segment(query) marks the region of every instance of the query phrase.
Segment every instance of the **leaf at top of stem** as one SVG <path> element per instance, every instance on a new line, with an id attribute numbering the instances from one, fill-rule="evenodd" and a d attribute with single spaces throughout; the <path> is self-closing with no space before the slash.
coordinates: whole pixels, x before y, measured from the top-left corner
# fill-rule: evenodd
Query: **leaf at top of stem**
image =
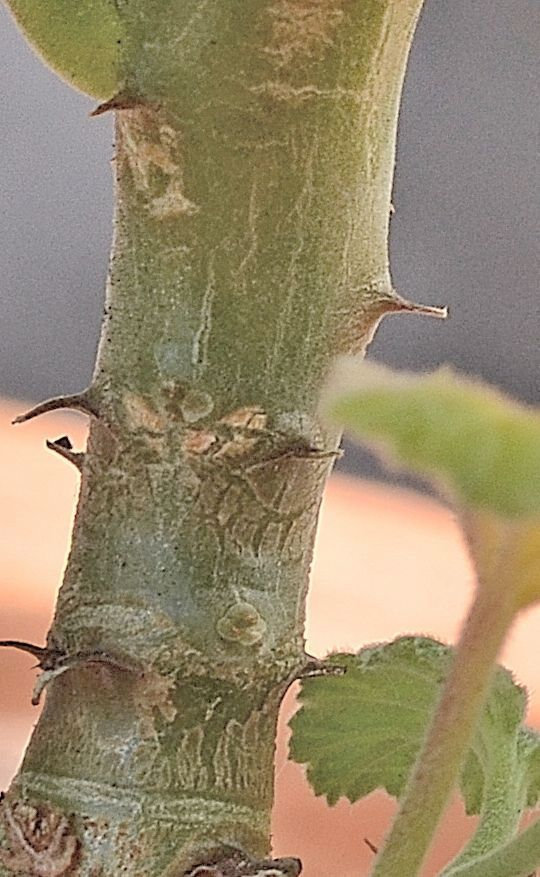
<path id="1" fill-rule="evenodd" d="M 301 709 L 292 719 L 291 756 L 295 761 L 308 764 L 308 778 L 317 795 L 325 795 L 331 805 L 343 796 L 353 802 L 381 787 L 397 798 L 401 795 L 422 743 L 451 661 L 453 649 L 429 638 L 407 636 L 388 643 L 362 649 L 357 655 L 334 655 L 330 660 L 348 668 L 344 676 L 303 679 L 300 697 Z M 535 805 L 540 793 L 539 771 L 540 745 L 538 734 L 521 726 L 527 698 L 524 689 L 516 684 L 507 670 L 499 666 L 496 671 L 461 783 L 469 813 L 479 813 L 490 790 L 491 777 L 497 769 L 501 751 L 511 751 L 508 784 L 514 784 L 518 772 L 522 807 Z"/>
<path id="2" fill-rule="evenodd" d="M 428 476 L 453 493 L 465 507 L 490 511 L 505 518 L 533 517 L 540 514 L 540 412 L 516 402 L 479 382 L 457 375 L 447 368 L 426 376 L 398 373 L 378 365 L 366 364 L 342 369 L 326 404 L 331 417 L 377 450 L 403 465 Z"/>
<path id="3" fill-rule="evenodd" d="M 72 86 L 93 97 L 99 99 L 110 98 L 119 88 L 119 71 L 122 48 L 122 31 L 117 4 L 112 0 L 23 0 L 6 0 L 7 5 L 27 39 L 48 65 Z"/>

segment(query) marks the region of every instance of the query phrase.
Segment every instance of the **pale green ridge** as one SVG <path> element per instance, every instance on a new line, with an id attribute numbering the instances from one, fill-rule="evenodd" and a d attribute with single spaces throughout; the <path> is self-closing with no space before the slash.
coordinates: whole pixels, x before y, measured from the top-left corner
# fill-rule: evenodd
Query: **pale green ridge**
<path id="1" fill-rule="evenodd" d="M 97 99 L 111 98 L 119 88 L 120 79 L 119 70 L 122 51 L 122 28 L 117 3 L 112 0 L 23 0 L 5 0 L 26 38 L 49 66 L 72 86 Z"/>
<path id="2" fill-rule="evenodd" d="M 479 382 L 469 380 L 445 368 L 426 376 L 398 373 L 378 365 L 368 364 L 351 371 L 346 380 L 328 403 L 328 412 L 348 430 L 385 455 L 422 474 L 432 476 L 446 488 L 454 492 L 462 503 L 470 507 L 488 510 L 507 517 L 530 516 L 540 513 L 540 416 L 538 411 L 523 406 Z"/>

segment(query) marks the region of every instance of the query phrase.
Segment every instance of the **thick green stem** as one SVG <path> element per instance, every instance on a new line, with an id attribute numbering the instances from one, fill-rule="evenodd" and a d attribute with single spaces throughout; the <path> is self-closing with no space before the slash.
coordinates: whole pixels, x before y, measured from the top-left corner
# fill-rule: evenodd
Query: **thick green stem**
<path id="1" fill-rule="evenodd" d="M 392 291 L 388 270 L 387 237 L 398 106 L 408 51 L 422 0 L 224 2 L 218 0 L 133 0 L 117 4 L 122 34 L 122 92 L 118 99 L 116 232 L 103 331 L 94 381 L 85 398 L 94 413 L 70 557 L 49 642 L 51 654 L 62 655 L 48 689 L 45 709 L 4 809 L 5 859 L 29 867 L 20 836 L 32 840 L 35 823 L 64 826 L 58 813 L 69 814 L 60 848 L 77 875 L 180 875 L 219 842 L 243 846 L 258 856 L 268 851 L 275 729 L 280 700 L 290 681 L 302 672 L 305 599 L 318 507 L 339 439 L 319 422 L 318 405 L 326 374 L 337 353 L 362 351 L 382 315 L 405 308 Z"/>
<path id="2" fill-rule="evenodd" d="M 480 585 L 457 648 L 454 661 L 426 740 L 410 779 L 393 826 L 373 871 L 373 877 L 415 877 L 418 873 L 431 844 L 435 831 L 451 793 L 455 786 L 480 713 L 486 699 L 497 655 L 516 612 L 515 597 L 504 576 L 494 577 Z"/>

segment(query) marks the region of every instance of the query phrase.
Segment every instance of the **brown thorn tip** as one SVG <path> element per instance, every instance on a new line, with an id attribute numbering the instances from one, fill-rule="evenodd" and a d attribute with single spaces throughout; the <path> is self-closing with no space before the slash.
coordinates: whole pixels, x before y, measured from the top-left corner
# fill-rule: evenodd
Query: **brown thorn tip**
<path id="1" fill-rule="evenodd" d="M 33 657 L 37 658 L 41 661 L 48 651 L 47 647 L 40 647 L 36 645 L 22 641 L 2 640 L 0 643 L 0 647 L 5 647 L 18 649 L 30 653 Z"/>
<path id="2" fill-rule="evenodd" d="M 414 312 L 441 319 L 447 319 L 449 312 L 448 306 L 431 306 L 414 304 L 413 307 Z"/>
<path id="3" fill-rule="evenodd" d="M 99 416 L 84 393 L 64 396 L 55 397 L 38 404 L 28 411 L 16 417 L 12 422 L 14 425 L 23 423 L 43 414 L 61 409 L 74 409 L 95 417 Z"/>
<path id="4" fill-rule="evenodd" d="M 46 447 L 51 450 L 57 453 L 63 458 L 74 465 L 81 472 L 84 460 L 84 453 L 73 451 L 71 442 L 67 436 L 63 436 L 55 441 L 46 440 Z"/>
<path id="5" fill-rule="evenodd" d="M 407 311 L 412 313 L 434 317 L 440 319 L 447 319 L 449 311 L 447 306 L 430 306 L 412 302 L 396 294 L 397 306 L 397 310 L 402 311 Z"/>
<path id="6" fill-rule="evenodd" d="M 126 109 L 133 109 L 138 106 L 142 106 L 145 102 L 141 99 L 136 97 L 128 96 L 124 94 L 117 94 L 108 100 L 101 103 L 89 113 L 89 117 L 96 117 L 111 111 L 116 111 Z"/>

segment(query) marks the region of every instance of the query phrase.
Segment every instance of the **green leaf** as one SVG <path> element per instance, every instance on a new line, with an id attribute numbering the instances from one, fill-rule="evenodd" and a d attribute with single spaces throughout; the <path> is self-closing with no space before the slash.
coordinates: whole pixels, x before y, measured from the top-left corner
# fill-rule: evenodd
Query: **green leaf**
<path id="1" fill-rule="evenodd" d="M 519 725 L 525 705 L 514 698 L 514 711 L 505 717 L 500 708 L 508 708 L 512 699 L 506 696 L 489 699 L 479 730 L 462 773 L 461 785 L 467 812 L 471 814 L 480 813 L 481 818 L 474 835 L 466 847 L 444 873 L 449 877 L 465 863 L 479 859 L 509 841 L 517 832 L 522 811 L 527 807 L 535 807 L 539 797 L 539 782 L 540 736 L 534 731 Z M 513 685 L 507 675 L 507 683 Z"/>
<path id="2" fill-rule="evenodd" d="M 422 474 L 434 477 L 442 486 L 452 491 L 468 507 L 488 510 L 506 517 L 535 516 L 540 515 L 540 414 L 479 383 L 457 375 L 445 368 L 426 376 L 397 373 L 378 365 L 365 364 L 339 376 L 327 408 L 332 417 L 376 449 Z"/>
<path id="3" fill-rule="evenodd" d="M 467 759 L 461 780 L 461 789 L 468 815 L 477 814 L 482 810 L 486 787 L 501 767 L 503 759 L 501 754 L 504 749 L 509 766 L 507 781 L 519 786 L 519 797 L 523 807 L 534 807 L 540 799 L 540 735 L 533 729 L 521 726 L 526 700 L 524 689 L 517 686 L 508 672 L 499 668 L 496 681 L 496 696 L 491 696 L 484 710 L 481 726 Z"/>
<path id="4" fill-rule="evenodd" d="M 399 796 L 415 759 L 440 687 L 449 666 L 449 650 L 438 642 L 412 637 L 405 637 L 387 645 L 364 649 L 357 655 L 336 655 L 330 660 L 346 667 L 345 676 L 307 679 L 302 682 L 300 699 L 303 707 L 291 720 L 293 734 L 290 746 L 291 756 L 295 761 L 308 763 L 308 778 L 316 793 L 325 795 L 331 805 L 344 795 L 354 802 L 378 787 L 384 787 L 391 795 Z"/>
<path id="5" fill-rule="evenodd" d="M 497 847 L 484 855 L 463 863 L 455 868 L 446 869 L 440 877 L 534 877 L 537 868 L 540 864 L 540 818 L 510 841 Z"/>
<path id="6" fill-rule="evenodd" d="M 536 807 L 540 802 L 540 734 L 535 730 L 525 727 L 520 730 L 518 741 L 521 762 L 526 766 L 524 773 L 524 785 L 526 792 L 526 807 L 531 808 Z"/>
<path id="7" fill-rule="evenodd" d="M 291 758 L 308 765 L 307 776 L 316 794 L 325 795 L 331 805 L 343 796 L 354 802 L 377 788 L 384 788 L 393 796 L 400 797 L 417 756 L 451 662 L 453 649 L 431 639 L 420 637 L 401 637 L 390 643 L 362 649 L 357 655 L 333 655 L 330 662 L 347 668 L 345 675 L 303 679 L 300 697 L 301 708 L 291 721 L 293 734 L 290 746 Z M 502 752 L 511 754 L 510 776 L 505 780 L 519 789 L 518 807 L 533 804 L 539 793 L 538 735 L 521 726 L 526 702 L 525 691 L 514 683 L 508 670 L 498 667 L 464 773 L 462 785 L 469 813 L 479 813 L 491 791 L 491 779 Z"/>
<path id="8" fill-rule="evenodd" d="M 28 40 L 49 66 L 70 84 L 93 97 L 100 99 L 112 97 L 119 90 L 119 60 L 121 56 L 122 32 L 116 0 L 39 0 L 7 0 L 7 5 Z"/>

